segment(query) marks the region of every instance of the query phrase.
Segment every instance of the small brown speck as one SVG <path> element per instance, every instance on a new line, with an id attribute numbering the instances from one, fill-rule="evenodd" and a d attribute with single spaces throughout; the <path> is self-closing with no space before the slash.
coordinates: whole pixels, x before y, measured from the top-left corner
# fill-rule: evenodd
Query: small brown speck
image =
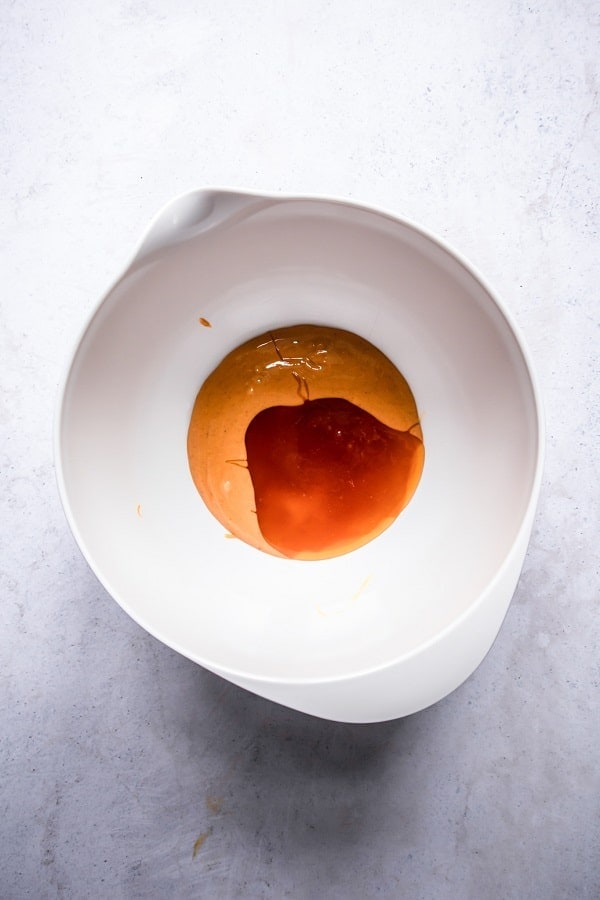
<path id="1" fill-rule="evenodd" d="M 203 326 L 208 328 L 212 327 L 212 325 L 210 321 L 204 317 L 199 317 L 198 322 Z"/>
<path id="2" fill-rule="evenodd" d="M 222 808 L 223 803 L 223 799 L 221 797 L 208 795 L 206 798 L 206 805 L 208 809 L 211 813 L 216 814 L 220 813 Z"/>
<path id="3" fill-rule="evenodd" d="M 139 518 L 140 517 L 141 519 L 142 515 L 142 511 L 141 504 L 138 504 L 136 508 L 136 512 Z"/>
<path id="4" fill-rule="evenodd" d="M 224 534 L 224 536 L 225 538 L 230 540 L 232 539 L 236 539 L 236 536 L 233 534 L 229 532 L 228 532 Z"/>
<path id="5" fill-rule="evenodd" d="M 197 838 L 193 846 L 192 858 L 194 859 L 208 837 L 211 832 L 211 828 L 205 832 L 201 833 Z"/>

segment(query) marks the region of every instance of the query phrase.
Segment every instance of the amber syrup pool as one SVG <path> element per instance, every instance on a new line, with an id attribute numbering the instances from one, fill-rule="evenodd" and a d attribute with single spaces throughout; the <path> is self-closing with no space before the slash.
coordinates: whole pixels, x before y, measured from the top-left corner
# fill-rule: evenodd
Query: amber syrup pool
<path id="1" fill-rule="evenodd" d="M 360 547 L 385 530 L 408 504 L 419 482 L 424 464 L 424 445 L 416 403 L 405 378 L 384 354 L 364 339 L 348 331 L 315 325 L 298 325 L 266 332 L 230 352 L 203 384 L 196 399 L 189 426 L 187 445 L 191 476 L 207 506 L 229 533 L 260 549 L 289 558 L 320 559 L 336 556 Z"/>

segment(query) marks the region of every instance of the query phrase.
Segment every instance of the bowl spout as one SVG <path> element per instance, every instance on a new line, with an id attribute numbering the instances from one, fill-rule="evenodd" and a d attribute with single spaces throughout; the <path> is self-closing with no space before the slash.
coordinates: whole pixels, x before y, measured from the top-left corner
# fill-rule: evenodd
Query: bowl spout
<path id="1" fill-rule="evenodd" d="M 142 239 L 133 261 L 137 262 L 154 252 L 213 229 L 247 212 L 253 208 L 264 205 L 266 198 L 254 194 L 220 190 L 204 190 L 200 189 L 180 195 L 165 205 L 154 218 Z"/>

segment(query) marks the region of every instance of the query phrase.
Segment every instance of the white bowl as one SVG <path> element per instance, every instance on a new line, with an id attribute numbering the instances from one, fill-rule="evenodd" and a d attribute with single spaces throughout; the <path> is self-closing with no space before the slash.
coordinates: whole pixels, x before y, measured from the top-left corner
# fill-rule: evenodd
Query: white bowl
<path id="1" fill-rule="evenodd" d="M 531 529 L 542 469 L 542 427 L 538 395 L 528 355 L 509 315 L 486 284 L 465 261 L 422 230 L 389 214 L 329 199 L 272 197 L 200 190 L 175 199 L 156 217 L 130 266 L 98 306 L 78 341 L 62 390 L 55 431 L 59 489 L 72 531 L 96 576 L 131 617 L 161 641 L 230 681 L 288 706 L 334 720 L 364 722 L 395 718 L 424 708 L 456 688 L 481 662 L 496 636 L 517 583 Z M 192 405 L 201 384 L 226 353 L 250 337 L 273 328 L 298 323 L 322 324 L 354 331 L 380 348 L 408 379 L 420 411 L 426 454 L 423 476 L 413 500 L 386 532 L 364 547 L 340 558 L 315 562 L 280 559 L 224 537 L 224 529 L 207 510 L 192 482 L 187 462 L 186 437 Z"/>

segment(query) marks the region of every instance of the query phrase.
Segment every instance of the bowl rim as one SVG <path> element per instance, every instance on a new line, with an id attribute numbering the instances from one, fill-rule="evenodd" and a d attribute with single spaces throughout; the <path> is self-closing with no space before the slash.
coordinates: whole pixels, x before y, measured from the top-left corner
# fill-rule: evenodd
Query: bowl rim
<path id="1" fill-rule="evenodd" d="M 245 188 L 208 186 L 180 192 L 165 203 L 150 220 L 138 240 L 133 253 L 119 275 L 93 305 L 74 338 L 58 384 L 53 423 L 53 449 L 55 476 L 59 495 L 67 523 L 81 553 L 92 572 L 109 595 L 137 625 L 170 648 L 196 663 L 227 678 L 259 685 L 279 685 L 292 686 L 338 684 L 381 673 L 426 652 L 443 641 L 469 619 L 503 579 L 518 551 L 526 552 L 542 484 L 546 439 L 544 406 L 538 378 L 527 343 L 511 311 L 479 269 L 447 241 L 428 228 L 390 209 L 338 196 L 307 193 L 254 192 Z M 111 579 L 101 573 L 74 516 L 69 500 L 61 448 L 61 437 L 64 420 L 67 387 L 80 346 L 105 302 L 141 256 L 146 239 L 156 224 L 172 205 L 195 195 L 224 195 L 282 203 L 305 201 L 348 207 L 383 217 L 425 238 L 444 251 L 477 281 L 505 321 L 521 355 L 529 381 L 535 415 L 536 443 L 535 462 L 528 501 L 510 547 L 484 588 L 466 608 L 436 633 L 392 660 L 336 675 L 291 677 L 282 675 L 261 675 L 204 658 L 185 649 L 176 641 L 163 638 L 140 617 L 110 584 Z M 508 597 L 506 607 L 510 605 L 512 597 Z"/>

